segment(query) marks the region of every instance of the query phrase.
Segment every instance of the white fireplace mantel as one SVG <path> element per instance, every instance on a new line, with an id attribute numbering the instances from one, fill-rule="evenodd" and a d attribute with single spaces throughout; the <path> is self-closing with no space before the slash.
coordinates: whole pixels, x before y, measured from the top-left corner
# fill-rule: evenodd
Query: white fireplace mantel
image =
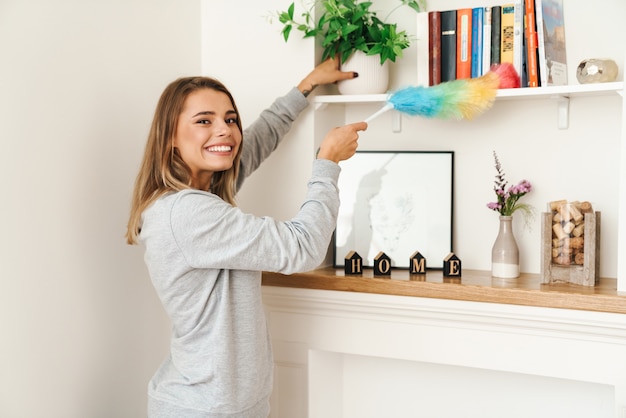
<path id="1" fill-rule="evenodd" d="M 458 417 L 566 417 L 626 418 L 626 316 L 617 313 L 541 307 L 343 291 L 264 286 L 263 295 L 275 353 L 276 372 L 272 409 L 272 418 Z"/>

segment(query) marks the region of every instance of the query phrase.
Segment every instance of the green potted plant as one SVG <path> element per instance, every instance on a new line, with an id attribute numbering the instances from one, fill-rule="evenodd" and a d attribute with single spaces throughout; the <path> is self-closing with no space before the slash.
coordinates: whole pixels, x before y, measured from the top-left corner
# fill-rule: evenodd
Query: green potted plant
<path id="1" fill-rule="evenodd" d="M 315 37 L 321 40 L 321 45 L 323 49 L 322 60 L 330 57 L 341 56 L 342 70 L 349 71 L 354 70 L 349 64 L 349 60 L 356 59 L 354 55 L 365 56 L 378 61 L 379 67 L 387 73 L 387 62 L 395 62 L 397 57 L 402 57 L 402 51 L 410 45 L 410 38 L 405 30 L 398 30 L 396 23 L 389 23 L 386 19 L 380 19 L 376 11 L 371 10 L 373 3 L 369 1 L 349 0 L 314 0 L 298 19 L 295 15 L 295 6 L 292 2 L 287 10 L 278 12 L 278 19 L 283 26 L 282 35 L 287 42 L 293 29 L 302 32 L 304 38 Z M 390 12 L 388 16 L 400 7 L 407 6 L 418 12 L 425 11 L 425 0 L 400 0 L 400 4 Z M 383 92 L 387 89 L 388 74 L 381 91 L 366 91 L 366 93 L 378 93 Z M 362 80 L 370 86 L 370 90 L 374 89 L 381 90 L 370 80 Z M 317 20 L 313 17 L 316 9 L 320 11 Z M 365 75 L 356 67 L 355 71 L 359 72 L 359 76 Z M 365 66 L 372 67 L 371 63 Z M 358 79 L 347 81 L 352 82 Z"/>

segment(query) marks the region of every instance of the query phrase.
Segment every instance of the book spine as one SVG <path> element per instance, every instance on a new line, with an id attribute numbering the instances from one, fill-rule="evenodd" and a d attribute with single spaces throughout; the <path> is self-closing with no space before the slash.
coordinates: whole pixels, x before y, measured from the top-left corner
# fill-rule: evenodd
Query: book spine
<path id="1" fill-rule="evenodd" d="M 471 70 L 472 64 L 471 60 L 472 48 L 471 44 L 472 38 L 472 8 L 463 8 L 461 9 L 457 9 L 457 32 L 456 71 L 456 79 L 460 79 L 471 78 Z"/>
<path id="2" fill-rule="evenodd" d="M 472 37 L 471 46 L 472 50 L 471 63 L 471 76 L 473 79 L 482 75 L 483 57 L 483 31 L 484 27 L 483 23 L 484 17 L 484 7 L 477 7 L 472 9 Z"/>
<path id="3" fill-rule="evenodd" d="M 491 43 L 492 11 L 492 7 L 484 7 L 483 18 L 483 34 L 482 45 L 483 55 L 482 70 L 481 74 L 483 75 L 489 71 L 491 64 Z"/>
<path id="4" fill-rule="evenodd" d="M 515 9 L 514 4 L 507 4 L 502 6 L 501 13 L 501 29 L 500 52 L 500 62 L 514 64 L 514 13 Z"/>
<path id="5" fill-rule="evenodd" d="M 524 5 L 524 0 L 514 0 L 514 21 L 513 44 L 513 65 L 520 77 L 523 78 L 524 69 L 523 66 L 523 57 L 525 54 L 523 43 L 524 31 L 524 16 L 525 12 Z"/>
<path id="6" fill-rule="evenodd" d="M 547 86 L 547 62 L 545 52 L 545 26 L 543 22 L 543 0 L 535 0 L 535 15 L 537 31 L 537 44 L 538 66 L 539 86 Z"/>
<path id="7" fill-rule="evenodd" d="M 501 60 L 500 54 L 501 40 L 501 12 L 502 6 L 497 5 L 492 7 L 492 11 L 491 16 L 492 20 L 491 33 L 492 34 L 491 41 L 491 65 L 496 64 L 500 64 Z"/>
<path id="8" fill-rule="evenodd" d="M 429 27 L 429 85 L 432 86 L 441 83 L 441 20 L 440 11 L 428 11 Z"/>
<path id="9" fill-rule="evenodd" d="M 522 33 L 522 45 L 521 68 L 521 72 L 520 74 L 521 78 L 520 83 L 520 87 L 528 87 L 529 82 L 528 81 L 528 77 L 527 58 L 526 54 L 527 46 L 527 40 L 525 34 L 526 30 L 524 25 L 524 29 Z M 525 21 L 525 15 L 524 18 Z"/>
<path id="10" fill-rule="evenodd" d="M 528 87 L 538 87 L 539 85 L 537 54 L 537 33 L 535 13 L 535 0 L 525 0 L 525 28 L 526 50 L 526 63 L 528 82 Z"/>
<path id="11" fill-rule="evenodd" d="M 429 76 L 430 72 L 429 68 L 430 64 L 429 39 L 429 19 L 428 12 L 417 13 L 416 21 L 417 25 L 416 42 L 417 62 L 417 85 L 422 86 L 429 86 Z"/>
<path id="12" fill-rule="evenodd" d="M 457 38 L 456 34 L 457 24 L 457 11 L 455 9 L 451 10 L 441 11 L 441 82 L 451 81 L 456 79 L 456 64 Z"/>

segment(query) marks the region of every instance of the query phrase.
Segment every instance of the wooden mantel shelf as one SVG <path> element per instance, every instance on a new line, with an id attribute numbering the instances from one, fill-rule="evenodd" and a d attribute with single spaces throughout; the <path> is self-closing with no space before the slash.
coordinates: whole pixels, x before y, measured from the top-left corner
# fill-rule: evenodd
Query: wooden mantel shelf
<path id="1" fill-rule="evenodd" d="M 616 279 L 600 279 L 599 284 L 594 287 L 566 284 L 541 284 L 539 275 L 523 274 L 518 279 L 496 279 L 491 277 L 489 271 L 463 270 L 462 278 L 444 278 L 441 270 L 428 270 L 425 275 L 410 275 L 408 270 L 394 270 L 390 277 L 374 277 L 372 269 L 365 269 L 362 276 L 346 276 L 342 270 L 329 267 L 292 275 L 264 272 L 262 282 L 264 286 L 357 292 L 405 296 L 470 301 L 580 310 L 626 314 L 626 295 L 617 294 Z"/>

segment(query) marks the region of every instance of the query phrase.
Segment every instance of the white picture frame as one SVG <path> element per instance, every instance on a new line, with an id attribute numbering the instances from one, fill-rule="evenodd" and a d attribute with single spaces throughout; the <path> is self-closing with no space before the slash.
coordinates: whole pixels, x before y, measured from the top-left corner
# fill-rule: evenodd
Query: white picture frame
<path id="1" fill-rule="evenodd" d="M 372 267 L 374 258 L 381 251 L 391 258 L 392 268 L 410 268 L 409 258 L 417 251 L 426 258 L 426 269 L 443 269 L 443 260 L 453 250 L 453 205 L 454 151 L 358 151 L 353 157 L 340 163 L 342 170 L 338 183 L 341 203 L 334 238 L 334 267 L 344 267 L 347 254 L 355 250 L 363 259 L 363 268 Z"/>

